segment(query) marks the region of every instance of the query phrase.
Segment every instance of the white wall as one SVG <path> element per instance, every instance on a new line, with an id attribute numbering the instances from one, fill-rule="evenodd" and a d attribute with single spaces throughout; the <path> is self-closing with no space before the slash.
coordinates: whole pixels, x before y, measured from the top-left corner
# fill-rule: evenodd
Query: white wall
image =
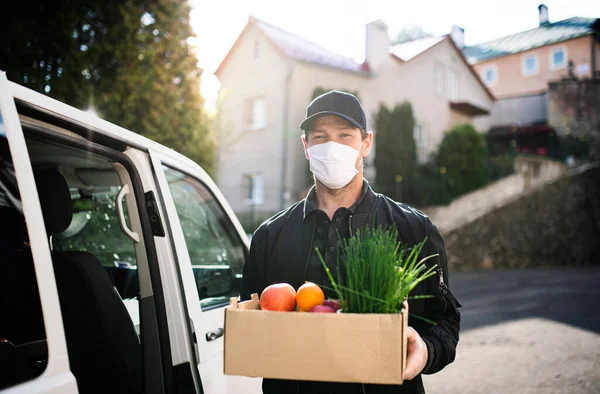
<path id="1" fill-rule="evenodd" d="M 468 65 L 463 62 L 451 43 L 446 39 L 432 48 L 409 61 L 405 63 L 390 57 L 386 65 L 382 67 L 379 75 L 366 86 L 365 97 L 366 109 L 370 117 L 378 108 L 380 102 L 391 108 L 405 100 L 411 102 L 416 121 L 426 127 L 428 134 L 428 140 L 425 155 L 430 154 L 436 150 L 443 137 L 443 133 L 457 123 L 472 119 L 467 116 L 456 116 L 450 108 L 447 94 L 440 96 L 436 94 L 434 74 L 435 65 L 439 64 L 443 66 L 445 77 L 451 69 L 459 76 L 459 94 L 456 101 L 467 101 L 480 107 L 489 109 L 493 101 L 473 76 Z M 445 92 L 448 84 L 445 82 Z"/>
<path id="2" fill-rule="evenodd" d="M 547 93 L 499 99 L 492 105 L 492 110 L 489 116 L 481 117 L 476 119 L 475 124 L 479 131 L 487 131 L 491 127 L 495 126 L 516 124 L 517 125 L 524 125 L 539 122 L 545 122 L 548 120 L 547 103 Z"/>
<path id="3" fill-rule="evenodd" d="M 247 212 L 250 208 L 243 202 L 242 179 L 244 173 L 260 173 L 264 175 L 264 203 L 260 206 L 256 207 L 256 211 L 273 212 L 279 210 L 279 204 L 282 151 L 283 125 L 282 111 L 283 107 L 283 86 L 287 73 L 289 62 L 266 38 L 259 29 L 252 27 L 246 33 L 219 76 L 221 84 L 221 100 L 218 106 L 217 135 L 219 146 L 217 169 L 217 183 L 234 210 L 238 213 Z M 251 130 L 247 124 L 245 111 L 247 107 L 246 101 L 256 97 L 266 99 L 267 126 L 258 130 Z M 258 59 L 253 58 L 255 40 L 260 42 L 260 53 Z"/>

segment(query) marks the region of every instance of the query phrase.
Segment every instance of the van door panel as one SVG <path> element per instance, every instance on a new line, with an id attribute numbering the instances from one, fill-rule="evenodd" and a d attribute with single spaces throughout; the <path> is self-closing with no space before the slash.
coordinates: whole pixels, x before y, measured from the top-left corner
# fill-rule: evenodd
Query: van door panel
<path id="1" fill-rule="evenodd" d="M 199 370 L 205 394 L 261 393 L 261 379 L 232 376 L 226 376 L 223 372 L 223 336 L 217 336 L 214 340 L 207 339 L 206 334 L 217 332 L 224 328 L 224 309 L 232 295 L 239 296 L 239 289 L 233 290 L 241 281 L 241 267 L 237 273 L 227 264 L 232 263 L 242 265 L 248 250 L 249 242 L 239 222 L 212 180 L 201 170 L 158 153 L 151 151 L 150 155 L 153 167 L 164 205 L 170 232 L 172 234 L 189 314 L 195 328 L 199 354 Z M 186 212 L 178 212 L 178 205 L 173 196 L 173 192 L 184 193 L 187 189 L 190 193 L 190 197 L 199 199 L 197 208 L 188 205 Z M 190 249 L 184 231 L 196 231 L 201 234 L 187 234 L 188 241 L 192 240 L 196 242 Z M 212 240 L 208 242 L 214 246 L 201 251 L 206 244 L 202 234 Z M 180 211 L 182 196 L 177 195 Z M 228 238 L 224 239 L 223 231 L 227 232 Z M 180 216 L 187 220 L 183 225 Z M 193 216 L 190 227 L 189 216 Z M 223 245 L 219 245 L 219 240 L 224 241 Z M 225 250 L 225 256 L 219 256 Z M 235 258 L 226 254 L 235 254 Z M 176 182 L 182 182 L 175 187 Z M 226 227 L 216 228 L 221 225 Z"/>
<path id="2" fill-rule="evenodd" d="M 70 371 L 69 362 L 59 300 L 49 247 L 40 204 L 26 143 L 10 86 L 5 73 L 0 72 L 0 137 L 7 140 L 21 197 L 22 209 L 27 225 L 28 236 L 31 249 L 43 315 L 46 338 L 48 349 L 48 362 L 45 370 L 39 377 L 24 383 L 15 385 L 4 392 L 14 394 L 19 393 L 77 393 L 77 385 L 74 377 Z"/>

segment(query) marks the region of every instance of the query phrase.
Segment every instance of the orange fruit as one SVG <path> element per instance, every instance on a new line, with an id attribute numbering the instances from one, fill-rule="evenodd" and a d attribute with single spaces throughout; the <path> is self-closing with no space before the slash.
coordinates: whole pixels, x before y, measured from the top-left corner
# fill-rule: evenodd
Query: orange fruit
<path id="1" fill-rule="evenodd" d="M 320 287 L 314 283 L 310 282 L 305 282 L 298 290 L 296 294 L 296 303 L 301 310 L 308 311 L 318 305 L 322 305 L 325 299 L 324 293 Z"/>

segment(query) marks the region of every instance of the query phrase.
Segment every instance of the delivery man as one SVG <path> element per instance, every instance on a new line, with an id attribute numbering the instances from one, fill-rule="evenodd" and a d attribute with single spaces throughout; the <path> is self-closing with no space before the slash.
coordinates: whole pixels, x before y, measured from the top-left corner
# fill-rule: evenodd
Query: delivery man
<path id="1" fill-rule="evenodd" d="M 421 319 L 409 318 L 407 361 L 404 377 L 406 382 L 402 386 L 264 379 L 262 387 L 265 394 L 334 394 L 425 393 L 421 375 L 436 373 L 454 360 L 459 336 L 460 319 L 459 304 L 450 291 L 445 248 L 443 240 L 435 226 L 427 216 L 415 209 L 374 192 L 363 176 L 363 161 L 372 151 L 373 133 L 367 129 L 365 113 L 358 99 L 350 94 L 338 91 L 330 91 L 314 99 L 307 108 L 306 118 L 300 125 L 305 154 L 316 181 L 306 198 L 264 222 L 254 233 L 248 258 L 244 266 L 241 299 L 247 301 L 252 293 L 259 293 L 270 284 L 286 282 L 297 289 L 306 281 L 326 285 L 330 285 L 315 249 L 319 250 L 329 268 L 334 270 L 337 264 L 338 237 L 347 238 L 357 230 L 368 226 L 396 226 L 401 244 L 413 246 L 428 238 L 421 256 L 440 255 L 425 262 L 429 266 L 437 264 L 438 274 L 420 283 L 410 295 L 427 294 L 435 297 L 409 301 L 409 312 L 436 322 L 435 326 Z"/>

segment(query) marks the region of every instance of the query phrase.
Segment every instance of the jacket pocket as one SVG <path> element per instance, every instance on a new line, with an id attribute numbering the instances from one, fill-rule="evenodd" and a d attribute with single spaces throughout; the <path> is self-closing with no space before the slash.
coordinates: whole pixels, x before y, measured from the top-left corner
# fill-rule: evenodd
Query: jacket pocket
<path id="1" fill-rule="evenodd" d="M 462 306 L 450 291 L 449 289 L 446 289 L 446 292 L 443 292 L 442 295 L 445 305 L 445 309 L 446 313 L 455 313 L 455 314 L 460 316 L 460 312 L 459 312 L 458 308 L 462 307 Z"/>

